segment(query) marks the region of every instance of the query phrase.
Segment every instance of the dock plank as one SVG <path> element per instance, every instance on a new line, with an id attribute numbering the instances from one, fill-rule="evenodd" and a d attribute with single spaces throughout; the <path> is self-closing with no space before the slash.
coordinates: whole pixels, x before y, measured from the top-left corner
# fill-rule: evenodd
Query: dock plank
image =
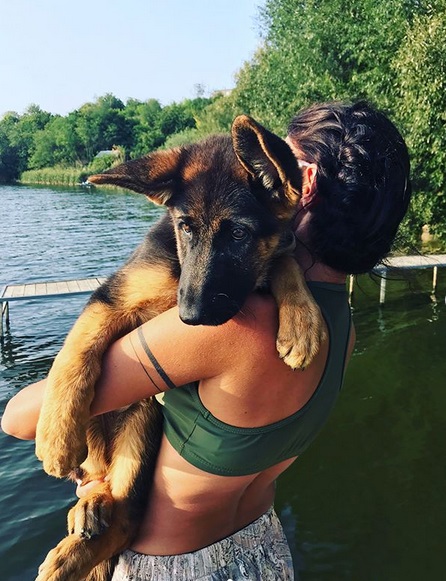
<path id="1" fill-rule="evenodd" d="M 34 283 L 30 283 L 25 285 L 25 289 L 23 295 L 24 296 L 35 296 L 36 294 L 36 284 Z"/>
<path id="2" fill-rule="evenodd" d="M 47 283 L 47 290 L 46 295 L 52 295 L 59 294 L 58 291 L 57 282 L 52 282 L 52 281 Z"/>
<path id="3" fill-rule="evenodd" d="M 68 288 L 70 292 L 78 292 L 81 290 L 79 284 L 80 283 L 76 280 L 71 280 L 73 281 L 66 281 L 67 283 Z"/>
<path id="4" fill-rule="evenodd" d="M 45 283 L 36 283 L 36 295 L 46 295 L 47 293 L 47 283 L 43 282 Z"/>
<path id="5" fill-rule="evenodd" d="M 391 257 L 387 259 L 385 265 L 380 265 L 373 270 L 377 271 L 382 271 L 389 267 L 391 268 L 404 269 L 419 269 L 437 267 L 446 267 L 446 254 L 439 254 L 437 255 L 421 255 L 399 256 Z"/>
<path id="6" fill-rule="evenodd" d="M 91 289 L 88 279 L 82 279 L 78 281 L 78 282 L 80 289 L 83 292 L 89 292 Z"/>
<path id="7" fill-rule="evenodd" d="M 70 292 L 68 285 L 66 281 L 58 281 L 60 282 L 56 282 L 56 286 L 58 294 L 65 294 Z"/>
<path id="8" fill-rule="evenodd" d="M 94 291 L 98 286 L 98 284 L 96 280 L 94 279 L 89 279 L 87 282 L 90 290 Z"/>
<path id="9" fill-rule="evenodd" d="M 26 288 L 26 285 L 17 285 L 11 289 L 11 296 L 14 297 L 19 297 L 24 296 Z"/>
<path id="10" fill-rule="evenodd" d="M 90 294 L 106 279 L 102 277 L 56 281 L 45 281 L 33 283 L 19 284 L 10 284 L 5 286 L 0 293 L 0 302 L 9 302 L 23 300 L 27 300 L 35 298 L 40 299 L 46 299 L 58 297 L 67 297 L 75 295 Z"/>

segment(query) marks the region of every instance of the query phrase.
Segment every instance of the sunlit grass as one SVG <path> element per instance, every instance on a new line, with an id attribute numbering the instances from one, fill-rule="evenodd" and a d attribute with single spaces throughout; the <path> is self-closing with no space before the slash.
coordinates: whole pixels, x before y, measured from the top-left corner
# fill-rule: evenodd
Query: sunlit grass
<path id="1" fill-rule="evenodd" d="M 88 174 L 88 170 L 86 167 L 82 168 L 77 167 L 73 168 L 51 167 L 33 170 L 30 170 L 23 172 L 20 178 L 20 183 L 27 184 L 56 185 L 75 186 L 81 184 L 86 178 Z"/>

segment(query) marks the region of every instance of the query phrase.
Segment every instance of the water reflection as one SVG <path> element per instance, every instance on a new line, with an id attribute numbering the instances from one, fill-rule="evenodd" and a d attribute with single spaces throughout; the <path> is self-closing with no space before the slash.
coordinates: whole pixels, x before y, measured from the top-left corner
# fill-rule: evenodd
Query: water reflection
<path id="1" fill-rule="evenodd" d="M 446 479 L 446 465 L 442 460 L 444 453 L 444 431 L 446 427 L 445 353 L 446 339 L 445 309 L 443 304 L 430 302 L 429 291 L 418 295 L 409 294 L 387 301 L 383 308 L 369 302 L 363 307 L 359 298 L 354 309 L 360 347 L 351 361 L 339 401 L 332 417 L 320 437 L 281 480 L 279 490 L 281 503 L 291 503 L 297 528 L 295 537 L 296 551 L 303 556 L 304 565 L 301 577 L 303 581 L 364 581 L 436 579 L 442 578 L 446 502 L 442 486 Z"/>

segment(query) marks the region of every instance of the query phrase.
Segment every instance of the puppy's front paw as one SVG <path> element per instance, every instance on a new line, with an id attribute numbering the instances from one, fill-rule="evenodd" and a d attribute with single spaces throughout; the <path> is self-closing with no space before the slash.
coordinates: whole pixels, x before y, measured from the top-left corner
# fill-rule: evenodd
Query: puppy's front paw
<path id="1" fill-rule="evenodd" d="M 280 356 L 288 366 L 294 369 L 305 369 L 313 360 L 326 336 L 326 327 L 321 312 L 319 308 L 311 297 L 306 300 L 301 300 L 298 304 L 292 305 L 288 305 L 280 310 L 279 330 L 276 341 L 276 347 Z"/>
<path id="2" fill-rule="evenodd" d="M 74 507 L 70 511 L 68 517 L 68 530 L 70 534 L 74 534 L 84 539 L 88 539 L 101 534 L 110 526 L 112 517 L 113 505 L 114 501 L 108 483 L 103 482 L 95 486 L 87 496 L 80 499 Z"/>
<path id="3" fill-rule="evenodd" d="M 53 420 L 53 424 L 48 426 L 48 422 L 39 422 L 36 437 L 36 455 L 43 463 L 43 467 L 46 473 L 52 476 L 59 478 L 66 477 L 80 466 L 87 456 L 88 452 L 86 441 L 86 435 L 85 431 L 77 426 L 72 428 L 68 432 L 60 427 L 59 423 Z"/>

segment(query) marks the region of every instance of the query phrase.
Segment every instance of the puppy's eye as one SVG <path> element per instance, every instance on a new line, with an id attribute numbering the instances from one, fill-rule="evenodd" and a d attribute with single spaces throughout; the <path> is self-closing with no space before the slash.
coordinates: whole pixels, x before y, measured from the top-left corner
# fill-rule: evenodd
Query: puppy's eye
<path id="1" fill-rule="evenodd" d="M 238 241 L 242 240 L 247 236 L 247 232 L 244 228 L 240 227 L 234 227 L 231 232 L 233 239 Z"/>
<path id="2" fill-rule="evenodd" d="M 189 236 L 192 234 L 192 230 L 188 224 L 184 222 L 183 222 L 179 224 L 180 228 L 183 232 L 184 233 Z"/>

